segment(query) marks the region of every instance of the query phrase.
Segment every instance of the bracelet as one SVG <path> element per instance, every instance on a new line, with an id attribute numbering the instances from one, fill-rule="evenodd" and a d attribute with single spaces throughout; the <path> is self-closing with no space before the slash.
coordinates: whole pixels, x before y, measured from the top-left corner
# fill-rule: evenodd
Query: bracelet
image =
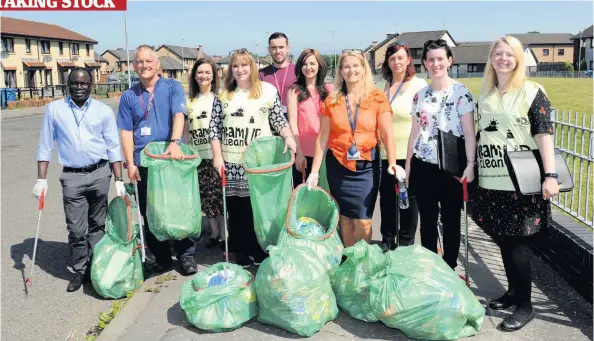
<path id="1" fill-rule="evenodd" d="M 548 177 L 557 179 L 558 178 L 558 174 L 556 173 L 545 173 L 544 176 L 546 178 Z"/>

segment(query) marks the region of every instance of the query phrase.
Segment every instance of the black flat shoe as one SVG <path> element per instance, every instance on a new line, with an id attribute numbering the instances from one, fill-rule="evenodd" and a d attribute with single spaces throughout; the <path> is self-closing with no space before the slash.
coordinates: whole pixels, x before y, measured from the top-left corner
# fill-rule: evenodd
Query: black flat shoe
<path id="1" fill-rule="evenodd" d="M 210 238 L 206 245 L 206 248 L 212 248 L 219 245 L 219 240 L 216 238 Z"/>
<path id="2" fill-rule="evenodd" d="M 510 306 L 515 305 L 515 300 L 514 296 L 510 295 L 507 293 L 502 296 L 489 302 L 488 304 L 489 308 L 496 310 L 502 310 L 506 309 Z"/>
<path id="3" fill-rule="evenodd" d="M 504 319 L 504 320 L 501 324 L 501 330 L 510 332 L 516 331 L 521 329 L 527 324 L 536 316 L 536 312 L 533 308 L 528 312 L 518 307 L 515 312 L 511 315 Z"/>
<path id="4" fill-rule="evenodd" d="M 69 283 L 67 287 L 67 292 L 73 292 L 79 290 L 84 282 L 85 276 L 83 273 L 76 273 L 73 278 Z"/>

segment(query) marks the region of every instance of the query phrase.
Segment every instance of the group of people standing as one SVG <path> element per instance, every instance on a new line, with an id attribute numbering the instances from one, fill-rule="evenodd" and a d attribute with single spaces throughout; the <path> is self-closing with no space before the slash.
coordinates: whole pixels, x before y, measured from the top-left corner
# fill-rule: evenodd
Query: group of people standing
<path id="1" fill-rule="evenodd" d="M 341 237 L 346 248 L 363 239 L 371 243 L 371 221 L 378 193 L 380 197 L 382 245 L 384 251 L 413 244 L 419 219 L 422 246 L 437 253 L 438 217 L 443 225 L 443 259 L 455 270 L 460 246 L 460 213 L 462 205 L 462 181 L 473 182 L 478 167 L 478 190 L 473 218 L 497 243 L 501 250 L 509 285 L 505 295 L 488 303 L 494 309 L 517 308 L 501 323 L 504 330 L 518 330 L 532 319 L 530 266 L 525 251 L 525 237 L 535 233 L 550 220 L 550 198 L 557 193 L 549 101 L 541 85 L 525 79 L 524 56 L 521 43 L 513 37 L 503 37 L 492 44 L 487 62 L 484 83 L 477 105 L 468 88 L 448 75 L 455 56 L 445 40 L 430 40 L 423 45 L 422 60 L 431 80 L 430 84 L 416 76 L 407 42 L 398 41 L 387 48 L 381 72 L 387 83 L 383 91 L 376 88 L 369 63 L 361 52 L 352 51 L 341 54 L 333 84 L 326 84 L 327 64 L 316 49 L 305 49 L 294 64 L 288 62 L 289 40 L 284 33 L 273 33 L 268 40 L 268 49 L 274 64 L 260 70 L 247 49 L 231 50 L 228 72 L 220 86 L 214 61 L 200 58 L 191 69 L 188 99 L 179 82 L 161 77 L 157 71 L 160 62 L 151 46 L 142 45 L 136 51 L 134 67 L 141 81 L 124 93 L 120 102 L 117 126 L 107 114 L 110 109 L 99 102 L 76 94 L 90 93 L 93 78 L 81 70 L 74 70 L 69 79 L 71 97 L 48 104 L 41 132 L 38 155 L 39 179 L 33 191 L 38 196 L 47 188 L 46 171 L 54 140 L 58 142 L 59 155 L 66 175 L 71 166 L 87 182 L 93 179 L 86 175 L 109 170 L 103 166 L 111 162 L 119 195 L 122 187 L 119 142 L 113 136 L 120 129 L 121 145 L 130 181 L 139 183 L 139 198 L 142 214 L 145 218 L 147 170 L 139 163 L 139 153 L 150 141 L 171 141 L 166 152 L 172 159 L 184 159 L 179 144 L 184 140 L 198 152 L 202 160 L 198 170 L 202 210 L 208 217 L 212 232 L 206 247 L 219 247 L 225 238 L 221 177 L 225 177 L 229 248 L 240 266 L 259 265 L 267 255 L 259 246 L 255 234 L 247 179 L 241 160 L 244 150 L 256 137 L 281 136 L 285 141 L 285 152 L 296 153 L 293 174 L 295 187 L 306 179 L 307 186 L 317 186 L 321 166 L 325 164 L 330 193 L 339 203 Z M 71 245 L 75 264 L 84 264 L 82 254 L 90 254 L 93 245 L 89 233 L 104 227 L 108 186 L 102 186 L 102 199 L 97 203 L 88 183 L 81 183 L 75 197 L 70 188 L 75 179 L 62 179 L 65 209 Z M 524 196 L 513 187 L 507 167 L 493 167 L 504 154 L 489 152 L 504 147 L 516 150 L 525 146 L 540 150 L 547 176 L 542 186 L 542 195 Z M 464 138 L 468 163 L 461 178 L 456 179 L 440 168 L 437 155 L 437 141 L 439 129 Z M 159 242 L 147 228 L 144 234 L 157 271 L 168 269 L 172 264 L 169 242 Z M 173 242 L 184 273 L 196 273 L 195 244 L 191 239 Z M 394 189 L 397 182 L 406 182 L 409 194 L 409 208 L 396 210 L 398 199 Z M 81 281 L 87 267 L 78 265 L 75 269 Z M 499 130 L 490 129 L 490 120 L 499 121 Z M 96 152 L 91 151 L 86 139 L 96 142 Z M 81 124 L 88 127 L 86 138 L 81 133 Z M 70 154 L 78 155 L 81 160 L 69 161 Z M 61 142 L 62 134 L 76 135 Z M 95 108 L 104 112 L 83 113 Z"/>

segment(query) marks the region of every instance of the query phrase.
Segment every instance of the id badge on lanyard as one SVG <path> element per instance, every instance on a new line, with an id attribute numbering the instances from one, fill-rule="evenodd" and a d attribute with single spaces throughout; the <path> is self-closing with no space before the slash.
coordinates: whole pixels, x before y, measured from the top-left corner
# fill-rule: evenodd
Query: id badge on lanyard
<path id="1" fill-rule="evenodd" d="M 273 73 L 275 80 L 275 84 L 280 96 L 281 102 L 282 103 L 283 102 L 284 88 L 285 83 L 288 72 L 288 70 L 285 70 L 285 74 L 282 83 L 279 85 L 276 75 L 275 68 L 273 64 Z M 286 105 L 281 105 L 281 109 L 282 113 L 286 116 L 288 111 Z"/>
<path id="2" fill-rule="evenodd" d="M 361 158 L 360 151 L 357 146 L 355 139 L 355 133 L 357 121 L 357 118 L 359 110 L 359 104 L 357 104 L 354 116 L 351 121 L 351 114 L 349 102 L 347 94 L 345 97 L 346 99 L 347 115 L 350 125 L 352 129 L 353 137 L 353 141 L 351 146 L 347 152 L 347 160 L 360 160 Z"/>
<path id="3" fill-rule="evenodd" d="M 151 128 L 152 127 L 148 126 L 149 122 L 149 113 L 154 101 L 154 93 L 155 89 L 150 93 L 149 98 L 149 102 L 147 108 L 145 109 L 141 91 L 139 86 L 139 95 L 141 107 L 145 115 L 144 120 L 145 127 L 141 127 L 141 136 L 150 136 L 151 134 Z"/>

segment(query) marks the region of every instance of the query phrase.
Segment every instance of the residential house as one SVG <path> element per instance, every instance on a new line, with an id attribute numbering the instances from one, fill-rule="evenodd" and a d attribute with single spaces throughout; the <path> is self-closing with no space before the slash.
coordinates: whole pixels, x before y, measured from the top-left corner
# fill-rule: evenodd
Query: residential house
<path id="1" fill-rule="evenodd" d="M 451 77 L 457 78 L 460 77 L 481 77 L 485 70 L 489 52 L 492 42 L 486 41 L 477 41 L 473 42 L 459 42 L 457 46 L 453 48 L 454 60 L 450 73 Z M 537 64 L 536 59 L 532 50 L 528 48 L 524 52 L 526 71 L 530 71 L 535 69 Z"/>
<path id="2" fill-rule="evenodd" d="M 593 59 L 593 37 L 594 39 L 593 28 L 594 26 L 590 26 L 582 31 L 578 34 L 574 35 L 571 39 L 573 42 L 574 47 L 573 54 L 573 63 L 576 71 L 579 69 L 584 70 L 577 65 L 582 60 L 586 60 L 586 70 L 594 70 Z"/>
<path id="3" fill-rule="evenodd" d="M 544 70 L 562 70 L 562 66 L 564 62 L 573 63 L 573 53 L 574 47 L 571 39 L 573 35 L 569 33 L 529 33 L 525 34 L 506 34 L 517 38 L 523 44 L 524 48 L 532 50 L 537 62 L 537 71 Z"/>
<path id="4" fill-rule="evenodd" d="M 100 55 L 106 60 L 107 60 L 108 64 L 106 69 L 108 73 L 117 72 L 127 72 L 128 68 L 128 60 L 133 61 L 135 57 L 136 50 L 125 50 L 121 48 L 107 50 Z"/>
<path id="5" fill-rule="evenodd" d="M 168 57 L 177 62 L 175 65 L 179 64 L 182 65 L 181 72 L 179 76 L 181 80 L 181 78 L 185 77 L 185 74 L 190 71 L 193 65 L 198 59 L 203 58 L 207 58 L 211 57 L 204 53 L 202 45 L 200 45 L 196 48 L 197 47 L 188 47 L 172 45 L 162 45 L 156 49 L 159 58 L 164 57 Z"/>
<path id="6" fill-rule="evenodd" d="M 450 34 L 447 30 L 440 30 L 436 31 L 405 32 L 400 34 L 387 34 L 385 39 L 373 46 L 375 42 L 371 42 L 373 47 L 369 47 L 363 50 L 363 54 L 368 53 L 370 65 L 374 73 L 381 73 L 381 67 L 384 61 L 386 51 L 388 46 L 397 41 L 403 42 L 407 44 L 411 54 L 416 71 L 420 73 L 423 69 L 421 59 L 423 46 L 426 41 L 442 39 L 446 41 L 448 45 L 452 47 L 456 46 L 456 43 Z"/>
<path id="7" fill-rule="evenodd" d="M 4 80 L 2 87 L 42 87 L 66 84 L 70 70 L 75 67 L 86 67 L 91 69 L 95 83 L 99 80 L 100 66 L 95 60 L 94 46 L 99 42 L 95 40 L 57 25 L 7 17 L 1 17 L 1 37 L 2 47 L 1 56 L 0 79 Z"/>
<path id="8" fill-rule="evenodd" d="M 180 60 L 176 60 L 175 58 L 168 56 L 160 56 L 159 59 L 161 67 L 163 77 L 174 79 L 178 80 L 178 81 L 182 82 L 183 71 L 183 67 Z M 184 84 L 187 80 L 183 80 Z"/>
<path id="9" fill-rule="evenodd" d="M 94 59 L 99 65 L 99 73 L 100 75 L 98 84 L 99 83 L 106 83 L 107 81 L 107 76 L 108 72 L 107 70 L 109 63 L 108 61 L 96 52 L 94 52 Z"/>

